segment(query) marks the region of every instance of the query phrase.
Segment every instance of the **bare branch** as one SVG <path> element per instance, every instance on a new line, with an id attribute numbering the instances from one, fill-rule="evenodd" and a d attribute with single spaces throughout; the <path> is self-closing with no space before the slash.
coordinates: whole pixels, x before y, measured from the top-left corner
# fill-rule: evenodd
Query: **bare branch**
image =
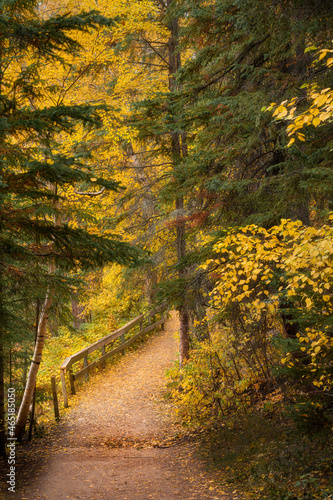
<path id="1" fill-rule="evenodd" d="M 148 40 L 144 38 L 142 34 L 140 32 L 140 35 L 142 39 L 157 55 L 166 65 L 169 69 L 169 62 L 164 58 L 160 52 L 156 50 L 156 49 Z"/>
<path id="2" fill-rule="evenodd" d="M 75 193 L 82 196 L 88 196 L 93 197 L 101 195 L 105 190 L 107 188 L 103 187 L 102 187 L 100 191 L 96 192 L 86 192 L 78 191 L 74 190 Z"/>

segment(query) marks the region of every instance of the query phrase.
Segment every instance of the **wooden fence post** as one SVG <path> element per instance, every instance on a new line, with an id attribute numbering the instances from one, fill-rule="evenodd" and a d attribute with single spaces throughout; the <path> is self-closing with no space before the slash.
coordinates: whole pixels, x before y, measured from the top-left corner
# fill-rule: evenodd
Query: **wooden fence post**
<path id="1" fill-rule="evenodd" d="M 120 338 L 121 340 L 121 344 L 124 344 L 125 342 L 125 336 L 123 335 L 122 334 Z M 125 355 L 125 349 L 124 349 L 121 351 L 122 355 Z"/>
<path id="2" fill-rule="evenodd" d="M 74 377 L 72 369 L 70 369 L 69 374 L 70 384 L 71 390 L 71 394 L 74 395 L 76 394 L 74 382 Z"/>
<path id="3" fill-rule="evenodd" d="M 67 408 L 68 408 L 68 403 L 66 387 L 66 383 L 65 374 L 63 369 L 61 369 L 60 372 L 61 377 L 62 389 L 64 403 L 64 407 Z"/>
<path id="4" fill-rule="evenodd" d="M 102 356 L 106 355 L 105 354 L 105 345 L 103 345 L 101 349 Z M 104 360 L 102 363 L 102 368 L 105 369 L 106 364 Z"/>
<path id="5" fill-rule="evenodd" d="M 52 376 L 51 379 L 51 384 L 53 399 L 54 410 L 55 418 L 56 421 L 59 421 L 59 409 L 57 395 L 56 384 L 56 380 L 55 376 Z"/>
<path id="6" fill-rule="evenodd" d="M 86 355 L 84 358 L 84 366 L 85 368 L 88 367 L 88 360 Z M 88 369 L 85 375 L 85 378 L 88 379 L 89 377 Z"/>

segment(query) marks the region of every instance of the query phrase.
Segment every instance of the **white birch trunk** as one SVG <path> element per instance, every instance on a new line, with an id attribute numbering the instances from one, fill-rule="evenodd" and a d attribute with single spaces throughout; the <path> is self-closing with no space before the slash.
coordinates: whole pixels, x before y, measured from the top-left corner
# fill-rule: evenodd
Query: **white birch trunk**
<path id="1" fill-rule="evenodd" d="M 24 393 L 17 417 L 15 429 L 15 435 L 19 440 L 22 436 L 24 431 L 35 386 L 37 375 L 41 361 L 48 321 L 49 313 L 52 303 L 52 299 L 48 292 L 43 305 L 40 316 L 34 353 L 30 368 Z"/>

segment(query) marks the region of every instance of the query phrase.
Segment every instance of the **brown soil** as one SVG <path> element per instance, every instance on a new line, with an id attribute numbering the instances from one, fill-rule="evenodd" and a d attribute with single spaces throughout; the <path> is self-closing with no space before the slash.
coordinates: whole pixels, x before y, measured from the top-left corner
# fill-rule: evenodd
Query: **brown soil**
<path id="1" fill-rule="evenodd" d="M 92 376 L 90 381 L 81 388 L 78 395 L 70 400 L 72 408 L 53 432 L 46 438 L 35 440 L 25 451 L 22 464 L 17 471 L 17 493 L 6 492 L 2 498 L 20 500 L 65 500 L 69 499 L 124 500 L 171 500 L 175 499 L 194 500 L 207 500 L 214 499 L 237 500 L 237 492 L 228 492 L 217 485 L 212 474 L 205 471 L 204 466 L 196 456 L 196 443 L 175 423 L 171 404 L 162 397 L 165 387 L 165 371 L 176 358 L 177 344 L 173 334 L 178 329 L 178 323 L 174 315 L 167 323 L 165 331 L 157 334 L 137 350 L 127 354 L 120 362 L 109 369 Z"/>

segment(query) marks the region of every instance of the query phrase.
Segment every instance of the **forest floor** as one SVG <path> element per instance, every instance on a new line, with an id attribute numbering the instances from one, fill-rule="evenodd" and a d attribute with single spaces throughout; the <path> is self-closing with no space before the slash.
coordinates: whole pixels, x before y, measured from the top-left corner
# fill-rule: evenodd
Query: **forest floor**
<path id="1" fill-rule="evenodd" d="M 178 327 L 177 317 L 173 315 L 166 325 L 165 330 L 156 334 L 138 349 L 127 354 L 119 362 L 108 369 L 93 375 L 87 383 L 82 386 L 75 397 L 70 399 L 71 409 L 56 427 L 45 437 L 33 440 L 30 445 L 24 445 L 19 457 L 16 494 L 8 492 L 0 499 L 35 500 L 41 499 L 50 500 L 84 499 L 99 500 L 171 500 L 180 498 L 186 500 L 235 500 L 240 498 L 238 491 L 228 491 L 217 483 L 214 473 L 205 469 L 205 464 L 198 458 L 197 441 L 176 422 L 172 406 L 163 396 L 166 389 L 165 372 L 176 359 L 177 345 L 174 334 Z"/>

